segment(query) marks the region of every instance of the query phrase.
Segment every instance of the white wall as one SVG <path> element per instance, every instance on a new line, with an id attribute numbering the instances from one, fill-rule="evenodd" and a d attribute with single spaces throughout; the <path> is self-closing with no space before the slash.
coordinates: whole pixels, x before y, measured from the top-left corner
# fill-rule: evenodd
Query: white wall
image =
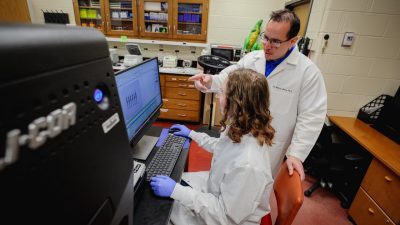
<path id="1" fill-rule="evenodd" d="M 263 27 L 269 18 L 271 11 L 284 8 L 284 0 L 210 0 L 210 1 L 208 32 L 208 43 L 226 44 L 243 45 L 244 40 L 259 19 L 264 19 Z"/>
<path id="2" fill-rule="evenodd" d="M 325 80 L 328 93 L 328 115 L 335 115 L 356 116 L 360 107 L 366 104 L 381 94 L 394 95 L 400 84 L 400 0 L 315 0 L 312 9 L 307 35 L 313 39 L 311 59 L 321 68 Z M 342 47 L 341 43 L 345 32 L 355 32 L 355 39 L 352 47 Z M 322 49 L 324 44 L 323 37 L 326 33 L 330 35 L 327 45 L 323 53 Z"/>

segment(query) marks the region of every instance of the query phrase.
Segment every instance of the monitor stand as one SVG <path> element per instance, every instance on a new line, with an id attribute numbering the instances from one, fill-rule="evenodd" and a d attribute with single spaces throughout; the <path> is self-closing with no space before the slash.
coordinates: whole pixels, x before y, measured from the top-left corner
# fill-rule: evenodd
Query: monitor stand
<path id="1" fill-rule="evenodd" d="M 138 143 L 134 146 L 133 151 L 133 158 L 136 159 L 142 160 L 146 160 L 148 156 L 157 142 L 159 138 L 159 137 L 150 136 L 144 135 Z"/>

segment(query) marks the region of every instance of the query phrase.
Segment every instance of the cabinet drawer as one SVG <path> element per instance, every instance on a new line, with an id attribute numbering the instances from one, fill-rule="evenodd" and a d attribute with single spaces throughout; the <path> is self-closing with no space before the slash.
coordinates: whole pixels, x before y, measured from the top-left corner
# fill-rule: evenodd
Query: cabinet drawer
<path id="1" fill-rule="evenodd" d="M 164 108 L 177 109 L 181 109 L 188 110 L 197 111 L 200 109 L 200 105 L 199 101 L 188 100 L 180 99 L 174 99 L 164 98 L 163 101 L 163 106 Z"/>
<path id="2" fill-rule="evenodd" d="M 360 225 L 395 225 L 395 223 L 389 219 L 385 213 L 375 203 L 362 188 L 359 188 L 356 196 L 349 210 L 349 213 L 356 223 Z"/>
<path id="3" fill-rule="evenodd" d="M 167 119 L 185 121 L 191 121 L 198 122 L 199 120 L 199 112 L 197 111 L 192 111 L 176 109 L 164 108 L 164 107 L 160 109 L 160 114 L 159 118 L 163 119 Z"/>
<path id="4" fill-rule="evenodd" d="M 167 87 L 182 88 L 190 88 L 195 89 L 194 83 L 192 81 L 191 83 L 185 82 L 166 82 L 165 86 Z"/>
<path id="5" fill-rule="evenodd" d="M 185 82 L 194 84 L 193 83 L 192 81 L 188 81 L 188 78 L 191 76 L 187 76 L 171 75 L 166 75 L 165 77 L 165 81 L 168 82 Z"/>
<path id="6" fill-rule="evenodd" d="M 168 98 L 184 99 L 195 100 L 200 100 L 200 92 L 195 89 L 176 88 L 167 87 L 165 91 L 165 97 Z"/>
<path id="7" fill-rule="evenodd" d="M 396 224 L 400 224 L 400 207 L 398 207 L 400 200 L 400 182 L 399 177 L 395 174 L 389 169 L 378 161 L 379 160 L 374 159 L 371 163 L 361 185 L 364 189 Z"/>

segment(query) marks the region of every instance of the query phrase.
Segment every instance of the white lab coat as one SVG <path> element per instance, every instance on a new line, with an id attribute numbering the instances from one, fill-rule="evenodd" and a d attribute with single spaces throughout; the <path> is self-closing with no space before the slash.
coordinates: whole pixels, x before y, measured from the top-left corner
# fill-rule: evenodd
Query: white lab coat
<path id="1" fill-rule="evenodd" d="M 243 136 L 240 143 L 235 143 L 223 133 L 220 138 L 211 137 L 206 134 L 192 131 L 189 136 L 206 150 L 213 153 L 212 164 L 209 172 L 189 173 L 184 173 L 183 179 L 189 183 L 193 188 L 189 187 L 184 187 L 179 184 L 176 185 L 171 197 L 175 200 L 173 209 L 171 215 L 171 223 L 177 225 L 190 225 L 207 224 L 212 225 L 223 224 L 221 225 L 229 224 L 258 225 L 262 217 L 270 212 L 269 203 L 269 199 L 272 189 L 273 180 L 269 160 L 269 154 L 270 148 L 266 145 L 260 146 L 256 138 L 249 134 Z"/>
<path id="2" fill-rule="evenodd" d="M 280 63 L 271 73 L 267 78 L 269 84 L 270 98 L 270 110 L 273 118 L 271 124 L 276 130 L 270 157 L 274 177 L 277 173 L 280 165 L 285 155 L 292 156 L 304 161 L 310 152 L 318 137 L 324 123 L 327 111 L 327 98 L 325 86 L 322 74 L 315 64 L 308 58 L 299 52 L 296 46 L 287 58 Z M 238 63 L 223 70 L 219 75 L 213 76 L 211 91 L 219 90 L 222 86 L 224 81 L 230 72 L 238 68 L 245 68 L 252 69 L 264 75 L 266 62 L 263 49 L 258 51 L 254 51 L 244 56 Z"/>

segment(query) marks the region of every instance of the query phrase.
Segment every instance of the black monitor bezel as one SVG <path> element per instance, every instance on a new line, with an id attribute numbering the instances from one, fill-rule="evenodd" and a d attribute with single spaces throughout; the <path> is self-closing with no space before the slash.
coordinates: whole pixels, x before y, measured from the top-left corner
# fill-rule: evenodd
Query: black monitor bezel
<path id="1" fill-rule="evenodd" d="M 127 134 L 129 141 L 130 144 L 132 148 L 139 142 L 146 132 L 151 126 L 153 124 L 160 114 L 160 110 L 163 104 L 163 97 L 161 87 L 161 83 L 160 81 L 159 90 L 161 98 L 161 102 L 160 104 L 141 125 L 138 132 L 131 138 L 130 139 L 127 132 Z M 153 60 L 155 60 L 158 66 L 158 57 L 154 57 L 149 59 L 148 59 L 136 65 L 123 70 L 119 71 L 115 73 L 115 78 L 121 74 L 127 72 Z M 158 75 L 159 77 L 159 82 L 160 80 L 160 76 L 159 67 L 157 66 Z M 126 125 L 124 120 L 124 125 L 126 130 L 127 130 Z M 118 97 L 119 95 L 118 89 L 117 87 Z M 122 108 L 121 111 L 123 113 Z M 124 119 L 123 115 L 122 118 Z"/>

